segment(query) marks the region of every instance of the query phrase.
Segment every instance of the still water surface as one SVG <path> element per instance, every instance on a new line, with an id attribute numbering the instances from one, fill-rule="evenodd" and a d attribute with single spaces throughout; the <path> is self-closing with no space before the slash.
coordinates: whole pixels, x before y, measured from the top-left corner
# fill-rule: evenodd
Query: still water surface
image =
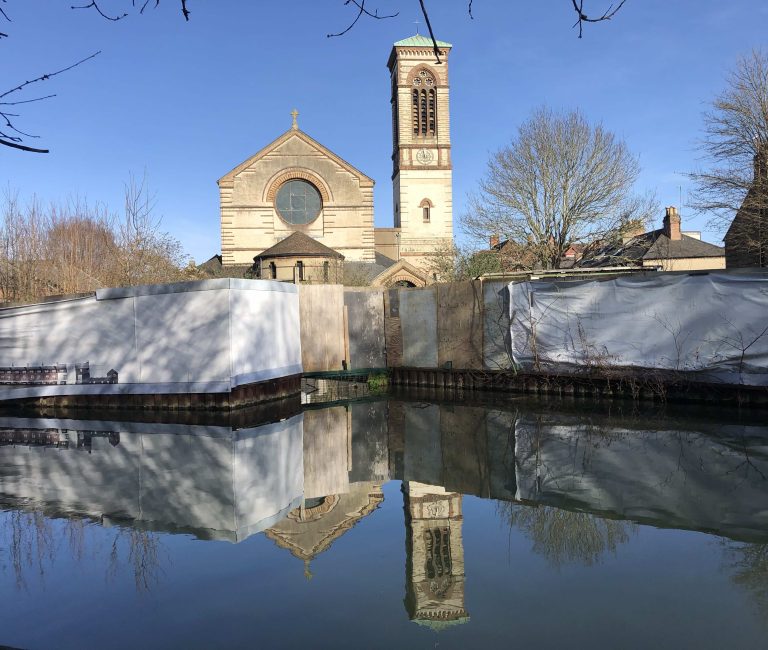
<path id="1" fill-rule="evenodd" d="M 24 648 L 252 648 L 532 648 L 768 648 L 768 429 L 758 417 L 704 413 L 637 413 L 510 399 L 478 405 L 437 403 L 403 398 L 315 408 L 274 423 L 250 426 L 223 424 L 193 425 L 8 418 L 0 423 L 0 645 Z"/>

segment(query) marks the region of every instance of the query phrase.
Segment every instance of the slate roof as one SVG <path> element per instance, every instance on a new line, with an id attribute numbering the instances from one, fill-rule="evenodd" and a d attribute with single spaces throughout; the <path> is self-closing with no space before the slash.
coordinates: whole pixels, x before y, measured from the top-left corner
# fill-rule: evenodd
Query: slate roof
<path id="1" fill-rule="evenodd" d="M 623 244 L 605 246 L 587 259 L 580 261 L 576 266 L 584 268 L 590 268 L 606 266 L 641 265 L 643 260 L 654 260 L 696 258 L 724 257 L 725 252 L 723 247 L 717 246 L 683 234 L 680 240 L 672 240 L 667 236 L 663 228 L 644 233 L 635 237 Z"/>
<path id="2" fill-rule="evenodd" d="M 340 259 L 344 259 L 343 255 L 337 251 L 323 244 L 301 232 L 296 231 L 273 246 L 263 251 L 255 257 L 261 258 L 274 257 L 293 257 L 297 256 L 308 257 L 331 257 Z"/>
<path id="3" fill-rule="evenodd" d="M 431 38 L 420 34 L 415 35 L 410 37 L 393 43 L 395 47 L 404 46 L 410 46 L 421 47 L 425 46 L 429 47 L 433 47 L 433 42 Z M 451 48 L 452 44 L 442 41 L 436 40 L 438 47 Z"/>
<path id="4" fill-rule="evenodd" d="M 344 263 L 344 269 L 345 285 L 352 281 L 361 283 L 364 285 L 370 285 L 373 280 L 395 263 L 390 259 L 376 253 L 376 263 L 357 261 L 350 261 Z"/>
<path id="5" fill-rule="evenodd" d="M 223 266 L 222 261 L 222 256 L 218 254 L 198 266 L 197 268 L 203 278 L 251 278 L 249 274 L 253 266 L 252 264 L 243 264 Z"/>

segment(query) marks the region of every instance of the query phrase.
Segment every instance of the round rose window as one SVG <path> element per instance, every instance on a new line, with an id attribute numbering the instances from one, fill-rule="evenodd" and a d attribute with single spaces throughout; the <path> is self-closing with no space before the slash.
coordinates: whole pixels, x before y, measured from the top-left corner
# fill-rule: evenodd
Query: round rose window
<path id="1" fill-rule="evenodd" d="M 316 187 L 309 182 L 299 179 L 294 179 L 288 181 L 281 186 L 277 193 L 276 200 L 276 208 L 281 218 L 292 225 L 302 225 L 307 224 L 317 218 L 322 207 L 322 202 L 320 194 Z"/>

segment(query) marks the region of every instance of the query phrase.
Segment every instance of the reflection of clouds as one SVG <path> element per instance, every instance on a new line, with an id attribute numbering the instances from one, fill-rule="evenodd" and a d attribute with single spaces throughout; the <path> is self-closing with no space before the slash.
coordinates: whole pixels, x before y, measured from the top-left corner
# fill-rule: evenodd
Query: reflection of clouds
<path id="1" fill-rule="evenodd" d="M 615 554 L 619 546 L 626 544 L 637 531 L 637 525 L 631 522 L 607 519 L 583 512 L 575 512 L 547 506 L 525 506 L 503 502 L 500 506 L 500 516 L 513 527 L 517 528 L 532 540 L 534 552 L 545 557 L 555 568 L 570 563 L 579 563 L 590 566 L 600 562 L 607 553 Z"/>

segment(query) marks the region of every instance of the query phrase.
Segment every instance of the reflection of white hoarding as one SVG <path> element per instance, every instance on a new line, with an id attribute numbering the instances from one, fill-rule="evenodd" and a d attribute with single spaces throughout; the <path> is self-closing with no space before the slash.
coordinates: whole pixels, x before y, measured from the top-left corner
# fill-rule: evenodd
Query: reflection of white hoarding
<path id="1" fill-rule="evenodd" d="M 711 531 L 734 538 L 765 539 L 768 528 L 768 483 L 768 428 L 752 426 L 717 426 L 717 433 L 692 430 L 651 430 L 625 429 L 616 424 L 572 420 L 554 415 L 545 418 L 523 415 L 515 423 L 516 498 L 533 502 L 607 514 L 624 519 L 631 519 L 659 526 Z"/>
<path id="2" fill-rule="evenodd" d="M 20 503 L 48 511 L 74 513 L 116 523 L 131 521 L 131 525 L 155 530 L 188 531 L 199 537 L 238 542 L 276 523 L 302 502 L 303 478 L 303 413 L 279 422 L 235 431 L 229 427 L 197 425 L 114 423 L 78 420 L 1 418 L 0 429 L 47 432 L 56 431 L 75 442 L 83 431 L 92 438 L 87 449 L 72 444 L 65 448 L 40 445 L 41 435 L 26 447 L 0 445 L 0 505 Z"/>
<path id="3" fill-rule="evenodd" d="M 0 368 L 24 368 L 23 372 L 7 372 L 8 377 L 34 378 L 37 368 L 67 368 L 56 374 L 56 382 L 8 381 L 0 389 L 0 399 L 32 397 L 48 395 L 227 392 L 237 386 L 302 373 L 297 287 L 277 282 L 253 280 L 222 279 L 193 282 L 99 290 L 92 296 L 0 309 Z M 82 380 L 85 363 L 88 368 L 89 381 Z"/>

